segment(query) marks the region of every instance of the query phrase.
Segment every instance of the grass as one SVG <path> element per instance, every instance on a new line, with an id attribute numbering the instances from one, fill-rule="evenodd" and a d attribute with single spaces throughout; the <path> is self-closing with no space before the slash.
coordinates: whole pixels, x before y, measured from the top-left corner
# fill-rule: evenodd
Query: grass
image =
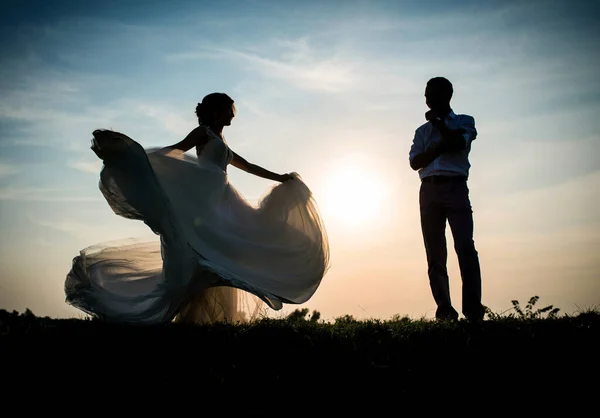
<path id="1" fill-rule="evenodd" d="M 131 326 L 105 323 L 95 320 L 40 318 L 28 311 L 23 314 L 0 311 L 0 355 L 21 365 L 19 370 L 32 370 L 40 377 L 69 368 L 69 373 L 86 375 L 91 370 L 100 375 L 124 369 L 138 377 L 145 373 L 190 376 L 195 384 L 234 390 L 251 387 L 310 391 L 317 388 L 393 390 L 396 396 L 413 396 L 425 393 L 443 393 L 455 396 L 511 393 L 511 400 L 516 396 L 562 397 L 581 396 L 595 388 L 587 380 L 596 380 L 599 372 L 600 314 L 596 309 L 572 315 L 560 315 L 555 307 L 535 309 L 538 298 L 534 296 L 524 309 L 514 300 L 512 311 L 499 314 L 488 312 L 488 320 L 481 323 L 445 322 L 397 317 L 390 320 L 356 320 L 350 316 L 342 317 L 330 323 L 320 322 L 318 313 L 300 309 L 282 319 L 265 319 L 249 324 L 188 325 L 175 323 L 157 326 Z"/>

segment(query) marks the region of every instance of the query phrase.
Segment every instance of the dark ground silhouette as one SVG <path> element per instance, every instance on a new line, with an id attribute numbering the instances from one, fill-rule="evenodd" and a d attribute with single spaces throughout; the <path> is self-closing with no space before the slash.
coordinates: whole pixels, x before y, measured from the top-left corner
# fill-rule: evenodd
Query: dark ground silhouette
<path id="1" fill-rule="evenodd" d="M 593 312 L 549 318 L 498 318 L 476 324 L 465 321 L 440 322 L 402 318 L 386 321 L 358 321 L 349 316 L 338 318 L 333 324 L 319 321 L 318 312 L 306 318 L 307 311 L 296 313 L 282 319 L 267 319 L 248 325 L 217 324 L 209 326 L 174 324 L 155 326 L 130 326 L 104 323 L 94 320 L 40 318 L 29 312 L 23 314 L 0 311 L 0 354 L 5 361 L 4 380 L 26 384 L 31 381 L 51 383 L 57 376 L 68 376 L 70 380 L 107 378 L 114 384 L 127 386 L 140 379 L 185 386 L 184 379 L 190 378 L 195 387 L 234 391 L 266 388 L 270 391 L 327 391 L 329 397 L 335 391 L 379 391 L 413 401 L 433 392 L 441 396 L 457 397 L 457 403 L 465 396 L 515 403 L 518 399 L 563 401 L 577 399 L 580 406 L 595 389 L 598 375 L 600 314 Z"/>

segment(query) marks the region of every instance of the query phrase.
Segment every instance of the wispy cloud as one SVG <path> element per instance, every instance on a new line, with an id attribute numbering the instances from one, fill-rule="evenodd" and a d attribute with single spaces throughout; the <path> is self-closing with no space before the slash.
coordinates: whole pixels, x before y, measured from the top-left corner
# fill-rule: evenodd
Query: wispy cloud
<path id="1" fill-rule="evenodd" d="M 102 196 L 96 196 L 82 195 L 89 193 L 84 191 L 81 195 L 73 194 L 82 190 L 75 189 L 49 188 L 28 188 L 9 186 L 0 188 L 0 200 L 13 201 L 27 201 L 50 202 L 75 202 L 98 201 L 102 201 L 103 200 Z"/>
<path id="2" fill-rule="evenodd" d="M 535 189 L 550 187 L 569 181 L 577 181 L 584 176 L 600 170 L 600 163 L 595 157 L 600 151 L 600 137 L 595 136 L 552 141 L 534 136 L 528 137 L 528 133 L 520 132 L 514 128 L 510 135 L 517 140 L 512 141 L 506 146 L 498 146 L 498 140 L 504 138 L 505 134 L 490 133 L 488 139 L 482 135 L 481 142 L 473 144 L 472 159 L 473 184 L 485 184 L 487 189 L 495 195 L 505 196 L 508 192 L 527 193 Z"/>
<path id="3" fill-rule="evenodd" d="M 480 225 L 480 234 L 493 241 L 501 235 L 518 241 L 529 235 L 542 234 L 558 237 L 563 231 L 572 228 L 588 229 L 595 237 L 600 237 L 600 216 L 598 212 L 590 209 L 600 206 L 600 193 L 597 186 L 600 181 L 600 169 L 562 182 L 527 190 L 512 189 L 498 195 L 487 192 L 488 183 L 473 180 L 471 188 L 477 191 L 473 195 L 472 199 L 475 210 L 477 221 Z M 548 239 L 552 245 L 563 242 L 563 238 L 557 239 Z"/>
<path id="4" fill-rule="evenodd" d="M 60 219 L 51 221 L 49 220 L 41 219 L 30 217 L 30 221 L 38 225 L 69 234 L 74 237 L 84 239 L 88 239 L 91 237 L 100 235 L 105 232 L 105 227 L 96 223 L 91 222 L 89 223 L 82 222 L 70 219 Z"/>
<path id="5" fill-rule="evenodd" d="M 149 102 L 135 102 L 128 105 L 134 113 L 155 121 L 165 130 L 176 135 L 186 135 L 189 131 L 190 121 L 195 122 L 195 118 L 187 117 L 182 116 L 185 114 L 177 109 L 161 104 Z M 186 112 L 191 114 L 191 111 Z"/>
<path id="6" fill-rule="evenodd" d="M 353 79 L 352 69 L 346 63 L 334 58 L 322 60 L 303 60 L 299 62 L 293 62 L 268 58 L 254 54 L 246 53 L 239 51 L 229 50 L 231 51 L 224 51 L 234 58 L 238 58 L 252 65 L 258 73 L 265 73 L 273 77 L 288 81 L 303 89 L 332 92 L 338 92 L 343 91 L 348 87 L 352 85 Z"/>
<path id="7" fill-rule="evenodd" d="M 14 174 L 19 170 L 13 165 L 4 163 L 0 163 L 0 180 L 1 180 L 12 175 L 13 174 Z"/>
<path id="8" fill-rule="evenodd" d="M 254 71 L 256 74 L 285 81 L 299 88 L 312 91 L 333 92 L 343 91 L 352 85 L 355 80 L 354 68 L 351 63 L 335 55 L 335 53 L 324 56 L 321 48 L 315 48 L 310 45 L 308 38 L 304 37 L 296 39 L 275 39 L 265 44 L 251 46 L 247 49 L 235 49 L 227 47 L 201 46 L 195 51 L 171 54 L 167 56 L 167 60 L 176 61 L 194 60 L 210 58 L 215 59 L 229 59 Z"/>
<path id="9" fill-rule="evenodd" d="M 79 213 L 71 217 L 60 216 L 55 218 L 51 218 L 45 215 L 38 216 L 34 215 L 28 215 L 28 220 L 34 225 L 60 232 L 87 243 L 87 245 L 100 245 L 97 243 L 105 243 L 127 240 L 141 242 L 151 240 L 156 240 L 157 236 L 142 223 L 135 222 L 125 219 L 119 220 L 120 226 L 117 232 L 106 227 L 107 223 L 116 220 L 114 213 L 103 211 L 83 218 Z"/>
<path id="10" fill-rule="evenodd" d="M 91 133 L 96 128 L 111 128 L 144 135 L 146 140 L 171 135 L 178 138 L 187 131 L 194 118 L 184 118 L 181 110 L 156 98 L 147 99 L 147 91 L 132 89 L 131 94 L 123 94 L 121 90 L 131 82 L 128 76 L 115 72 L 100 74 L 82 69 L 75 71 L 58 67 L 51 61 L 42 59 L 43 54 L 32 47 L 32 52 L 8 58 L 0 70 L 0 120 L 4 122 L 0 146 L 45 146 L 73 152 L 89 152 Z"/>
<path id="11" fill-rule="evenodd" d="M 193 117 L 183 118 L 185 113 L 176 108 L 157 101 L 118 97 L 113 100 L 104 100 L 97 103 L 87 101 L 86 96 L 94 93 L 92 89 L 86 93 L 76 93 L 68 100 L 58 99 L 48 91 L 35 92 L 35 85 L 27 86 L 9 91 L 7 100 L 0 102 L 0 119 L 21 123 L 18 135 L 6 135 L 0 140 L 3 146 L 45 146 L 78 153 L 88 153 L 93 130 L 99 128 L 107 128 L 119 130 L 139 140 L 134 133 L 143 136 L 142 140 L 151 141 L 155 138 L 168 137 L 179 138 L 187 133 L 195 121 Z M 45 81 L 48 86 L 56 85 L 59 89 L 63 82 L 51 78 Z M 98 86 L 91 76 L 88 86 Z"/>
<path id="12" fill-rule="evenodd" d="M 76 169 L 84 172 L 99 175 L 102 165 L 102 161 L 98 160 L 96 161 L 78 161 L 70 163 L 69 166 Z"/>

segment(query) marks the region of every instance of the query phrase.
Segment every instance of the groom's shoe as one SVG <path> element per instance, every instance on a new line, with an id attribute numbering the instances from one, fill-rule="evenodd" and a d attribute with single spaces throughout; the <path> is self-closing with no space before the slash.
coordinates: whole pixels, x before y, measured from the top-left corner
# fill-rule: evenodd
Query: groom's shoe
<path id="1" fill-rule="evenodd" d="M 439 321 L 457 321 L 459 316 L 458 312 L 451 306 L 447 307 L 443 306 L 441 306 L 437 308 L 436 313 L 436 319 Z"/>
<path id="2" fill-rule="evenodd" d="M 484 322 L 484 320 L 483 316 L 466 316 L 465 318 L 467 322 L 475 324 L 480 324 Z"/>
<path id="3" fill-rule="evenodd" d="M 474 309 L 468 310 L 464 310 L 463 312 L 467 321 L 475 323 L 479 323 L 483 322 L 486 311 L 486 308 L 482 305 L 480 305 L 480 306 Z"/>

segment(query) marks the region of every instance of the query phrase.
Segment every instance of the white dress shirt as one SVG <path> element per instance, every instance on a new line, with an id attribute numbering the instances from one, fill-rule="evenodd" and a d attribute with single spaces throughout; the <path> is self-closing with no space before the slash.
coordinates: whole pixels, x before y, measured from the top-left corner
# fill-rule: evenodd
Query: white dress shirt
<path id="1" fill-rule="evenodd" d="M 427 166 L 419 169 L 418 172 L 421 179 L 434 175 L 454 176 L 459 175 L 468 177 L 471 165 L 468 159 L 472 141 L 476 139 L 477 135 L 474 118 L 470 115 L 458 114 L 458 115 L 451 111 L 449 115 L 445 118 L 444 122 L 448 128 L 454 130 L 462 128 L 467 132 L 463 135 L 467 145 L 460 151 L 442 154 Z M 416 129 L 412 145 L 409 154 L 409 160 L 411 163 L 415 156 L 423 152 L 433 145 L 441 140 L 440 132 L 429 122 L 427 122 Z"/>

